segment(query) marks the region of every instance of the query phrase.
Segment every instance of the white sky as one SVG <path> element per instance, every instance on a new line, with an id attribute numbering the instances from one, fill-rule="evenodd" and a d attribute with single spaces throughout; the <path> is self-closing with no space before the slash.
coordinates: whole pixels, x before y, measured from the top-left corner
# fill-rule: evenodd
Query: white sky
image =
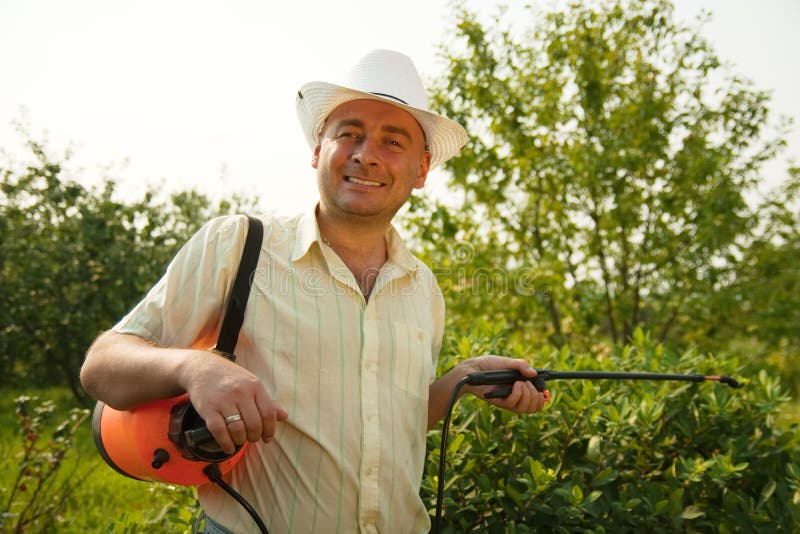
<path id="1" fill-rule="evenodd" d="M 411 55 L 424 77 L 434 77 L 443 67 L 435 56 L 436 46 L 448 37 L 451 9 L 446 0 L 412 0 L 268 1 L 142 0 L 130 3 L 110 0 L 0 0 L 0 148 L 19 161 L 21 136 L 12 128 L 11 121 L 23 119 L 36 139 L 46 138 L 52 152 L 73 148 L 76 176 L 88 181 L 97 180 L 104 171 L 119 182 L 122 194 L 139 195 L 148 184 L 174 189 L 193 187 L 215 197 L 229 193 L 257 194 L 266 209 L 292 212 L 307 209 L 317 196 L 310 156 L 294 112 L 294 97 L 299 86 L 310 80 L 336 81 L 366 50 L 391 47 Z M 677 0 L 676 15 L 689 21 L 702 6 L 715 15 L 704 31 L 721 58 L 734 64 L 734 71 L 754 80 L 758 88 L 773 90 L 772 109 L 800 121 L 800 69 L 795 56 L 800 49 L 800 0 Z M 787 157 L 800 162 L 800 136 L 794 127 L 785 157 L 766 169 L 766 179 L 774 184 L 785 176 Z M 470 0 L 465 3 L 492 14 L 495 2 Z"/>

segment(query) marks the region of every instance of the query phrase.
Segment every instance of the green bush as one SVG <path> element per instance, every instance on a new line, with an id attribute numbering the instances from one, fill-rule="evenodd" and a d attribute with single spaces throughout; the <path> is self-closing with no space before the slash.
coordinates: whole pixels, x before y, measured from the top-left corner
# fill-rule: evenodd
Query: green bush
<path id="1" fill-rule="evenodd" d="M 79 473 L 76 464 L 72 465 L 69 473 L 64 474 L 65 458 L 71 452 L 76 432 L 88 415 L 88 410 L 75 408 L 50 432 L 50 426 L 56 415 L 56 403 L 51 400 L 40 401 L 37 397 L 23 395 L 15 398 L 15 413 L 17 421 L 18 450 L 14 456 L 18 466 L 8 487 L 0 485 L 0 532 L 44 531 L 65 522 L 64 514 L 77 486 L 81 484 L 87 473 Z"/>
<path id="2" fill-rule="evenodd" d="M 789 399 L 777 378 L 766 370 L 745 367 L 735 356 L 669 352 L 638 329 L 632 344 L 601 355 L 548 349 L 531 359 L 534 367 L 557 370 L 603 370 L 727 374 L 741 378 L 745 386 L 737 390 L 715 383 L 616 381 L 548 381 L 552 399 L 543 412 L 533 415 L 519 415 L 493 408 L 472 397 L 463 397 L 454 411 L 447 454 L 444 532 L 673 532 L 677 531 L 754 532 L 790 532 L 800 523 L 800 431 L 796 424 L 782 427 L 775 422 L 781 408 Z M 501 326 L 484 324 L 467 334 L 446 339 L 441 366 L 446 370 L 459 359 L 479 353 L 503 353 L 525 357 L 523 348 L 504 345 Z M 429 433 L 429 459 L 423 484 L 423 497 L 433 514 L 441 431 Z"/>

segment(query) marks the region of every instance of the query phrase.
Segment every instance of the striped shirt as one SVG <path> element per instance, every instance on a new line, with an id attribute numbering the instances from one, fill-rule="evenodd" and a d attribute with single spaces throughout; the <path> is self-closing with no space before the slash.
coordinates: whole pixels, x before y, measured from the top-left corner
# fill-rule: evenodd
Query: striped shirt
<path id="1" fill-rule="evenodd" d="M 352 273 L 330 247 L 323 245 L 313 211 L 296 217 L 264 217 L 264 240 L 236 352 L 238 362 L 259 377 L 278 404 L 290 414 L 287 422 L 279 423 L 272 442 L 254 444 L 227 477 L 263 518 L 271 533 L 342 532 L 427 532 L 431 526 L 419 493 L 424 464 L 429 384 L 433 381 L 443 332 L 444 302 L 432 272 L 409 252 L 393 227 L 386 234 L 388 257 L 366 302 Z M 162 346 L 211 347 L 215 343 L 227 294 L 232 285 L 245 237 L 247 220 L 245 216 L 227 216 L 209 221 L 176 255 L 163 278 L 114 329 L 141 336 Z M 211 483 L 198 489 L 202 508 L 215 521 L 236 532 L 255 532 L 256 526 L 245 510 Z"/>

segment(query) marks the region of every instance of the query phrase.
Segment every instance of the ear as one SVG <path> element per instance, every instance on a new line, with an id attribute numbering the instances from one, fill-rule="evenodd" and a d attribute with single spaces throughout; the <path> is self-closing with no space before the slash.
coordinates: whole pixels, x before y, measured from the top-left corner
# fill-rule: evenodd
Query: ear
<path id="1" fill-rule="evenodd" d="M 313 152 L 311 163 L 312 168 L 317 169 L 318 167 L 320 150 L 321 148 L 319 144 L 315 147 L 315 148 Z"/>
<path id="2" fill-rule="evenodd" d="M 420 162 L 416 179 L 414 183 L 414 189 L 421 189 L 424 187 L 425 183 L 430 167 L 431 156 L 430 152 L 426 151 L 423 156 Z"/>

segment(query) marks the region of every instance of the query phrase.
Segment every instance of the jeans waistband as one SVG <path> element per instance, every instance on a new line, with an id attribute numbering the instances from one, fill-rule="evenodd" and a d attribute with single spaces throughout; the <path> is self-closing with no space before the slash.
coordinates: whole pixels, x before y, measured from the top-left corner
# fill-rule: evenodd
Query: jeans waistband
<path id="1" fill-rule="evenodd" d="M 206 515 L 203 511 L 195 524 L 195 533 L 198 534 L 236 534 L 235 533 L 216 522 Z M 199 524 L 203 521 L 203 526 L 202 530 L 199 530 Z"/>

